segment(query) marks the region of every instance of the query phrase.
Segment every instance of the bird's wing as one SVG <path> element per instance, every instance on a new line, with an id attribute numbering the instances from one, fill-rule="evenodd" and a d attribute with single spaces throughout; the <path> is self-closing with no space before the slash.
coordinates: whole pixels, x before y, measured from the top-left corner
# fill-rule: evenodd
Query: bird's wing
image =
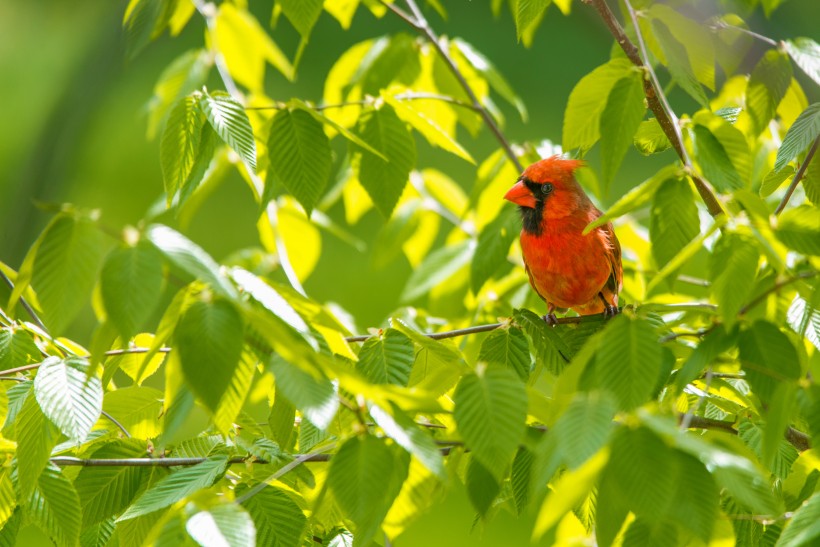
<path id="1" fill-rule="evenodd" d="M 621 290 L 623 282 L 623 273 L 621 257 L 621 248 L 613 227 L 611 222 L 599 227 L 605 235 L 607 240 L 607 257 L 610 263 L 611 269 L 611 273 L 606 285 L 613 295 L 617 295 Z"/>

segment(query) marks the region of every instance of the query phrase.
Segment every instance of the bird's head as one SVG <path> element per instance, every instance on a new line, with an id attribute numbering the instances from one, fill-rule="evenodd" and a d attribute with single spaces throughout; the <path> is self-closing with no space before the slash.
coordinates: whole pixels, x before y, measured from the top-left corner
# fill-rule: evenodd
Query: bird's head
<path id="1" fill-rule="evenodd" d="M 557 155 L 539 161 L 526 168 L 515 184 L 503 197 L 519 206 L 524 220 L 524 228 L 539 234 L 543 219 L 562 218 L 590 204 L 589 199 L 575 179 L 573 174 L 574 170 L 582 166 L 583 162 L 579 160 L 564 159 Z"/>

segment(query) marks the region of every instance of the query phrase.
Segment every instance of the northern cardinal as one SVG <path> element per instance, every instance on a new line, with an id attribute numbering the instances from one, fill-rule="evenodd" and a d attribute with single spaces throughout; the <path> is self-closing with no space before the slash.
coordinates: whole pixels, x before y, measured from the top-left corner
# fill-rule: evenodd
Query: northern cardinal
<path id="1" fill-rule="evenodd" d="M 570 308 L 582 316 L 604 312 L 608 317 L 618 313 L 618 294 L 622 286 L 622 270 L 620 245 L 611 223 L 600 226 L 583 236 L 583 228 L 603 214 L 593 204 L 575 179 L 572 172 L 584 163 L 554 156 L 535 163 L 526 168 L 513 187 L 503 197 L 519 206 L 523 226 L 520 237 L 523 257 L 531 286 L 548 305 L 548 313 L 544 319 L 549 324 L 556 324 L 555 310 Z"/>

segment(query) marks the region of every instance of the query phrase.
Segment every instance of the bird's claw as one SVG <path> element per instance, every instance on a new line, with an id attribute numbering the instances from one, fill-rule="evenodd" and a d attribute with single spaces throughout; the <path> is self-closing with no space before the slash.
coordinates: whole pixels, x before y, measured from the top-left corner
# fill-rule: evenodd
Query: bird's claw
<path id="1" fill-rule="evenodd" d="M 619 314 L 619 309 L 617 306 L 613 306 L 605 303 L 605 309 L 603 313 L 605 319 L 610 319 Z"/>
<path id="2" fill-rule="evenodd" d="M 549 313 L 545 315 L 544 314 L 543 319 L 548 326 L 555 326 L 559 323 L 558 322 L 557 318 L 554 313 Z"/>

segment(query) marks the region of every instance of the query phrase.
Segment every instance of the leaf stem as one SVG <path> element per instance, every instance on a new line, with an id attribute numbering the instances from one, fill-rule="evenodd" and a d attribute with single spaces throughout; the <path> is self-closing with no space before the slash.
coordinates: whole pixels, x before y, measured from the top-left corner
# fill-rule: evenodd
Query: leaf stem
<path id="1" fill-rule="evenodd" d="M 798 184 L 802 179 L 806 171 L 808 166 L 816 152 L 820 143 L 820 135 L 818 135 L 808 152 L 804 160 L 795 174 L 793 179 L 786 191 L 780 203 L 773 213 L 778 216 L 785 208 L 796 188 Z"/>
<path id="2" fill-rule="evenodd" d="M 437 51 L 468 96 L 474 108 L 480 115 L 504 150 L 506 154 L 519 172 L 523 171 L 523 167 L 517 157 L 508 141 L 488 111 L 482 104 L 449 53 L 443 46 L 440 39 L 435 33 L 419 8 L 415 0 L 404 0 L 413 15 L 409 14 L 395 5 L 384 0 L 379 0 L 381 4 L 398 16 L 418 32 L 426 37 Z"/>
<path id="3" fill-rule="evenodd" d="M 775 283 L 772 287 L 768 289 L 753 299 L 739 310 L 738 315 L 740 318 L 751 309 L 759 304 L 770 295 L 777 292 L 784 287 L 803 279 L 808 279 L 817 276 L 820 272 L 812 270 L 800 273 Z"/>
<path id="4" fill-rule="evenodd" d="M 648 54 L 635 12 L 628 0 L 624 0 L 635 30 L 640 50 L 631 41 L 607 4 L 606 0 L 582 0 L 592 4 L 622 49 L 633 64 L 647 73 L 649 78 L 643 78 L 644 92 L 649 106 L 667 137 L 680 158 L 694 183 L 711 216 L 716 217 L 724 213 L 719 201 L 707 182 L 701 177 L 695 174 L 695 170 L 684 144 L 678 119 L 671 108 L 649 60 Z"/>
<path id="5" fill-rule="evenodd" d="M 711 30 L 716 31 L 724 29 L 729 29 L 743 33 L 768 44 L 774 47 L 779 47 L 780 44 L 776 41 L 770 38 L 745 28 L 729 24 L 724 21 L 718 21 L 709 27 Z"/>
<path id="6" fill-rule="evenodd" d="M 34 324 L 44 332 L 48 333 L 47 329 L 37 314 L 24 297 L 21 294 L 19 301 L 22 306 L 28 314 Z M 14 288 L 14 284 L 10 278 L 0 269 L 0 276 L 3 280 L 13 292 Z M 13 313 L 12 309 L 9 313 Z"/>

